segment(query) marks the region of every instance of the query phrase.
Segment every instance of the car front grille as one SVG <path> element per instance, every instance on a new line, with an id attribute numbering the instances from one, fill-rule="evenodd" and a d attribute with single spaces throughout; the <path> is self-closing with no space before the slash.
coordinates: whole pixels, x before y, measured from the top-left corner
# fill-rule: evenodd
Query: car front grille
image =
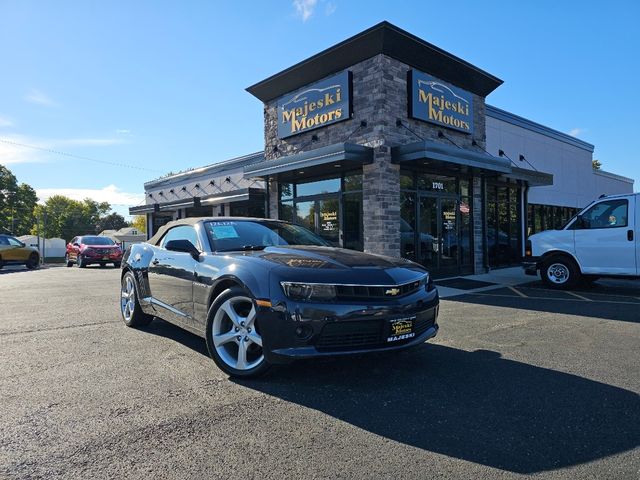
<path id="1" fill-rule="evenodd" d="M 396 298 L 416 292 L 422 287 L 421 280 L 414 281 L 399 285 L 379 286 L 355 285 L 336 285 L 336 295 L 338 299 L 345 300 L 372 299 L 391 299 Z"/>
<path id="2" fill-rule="evenodd" d="M 358 320 L 356 321 L 339 321 L 326 324 L 323 328 L 316 342 L 316 348 L 320 351 L 362 350 L 402 344 L 411 341 L 411 339 L 390 343 L 386 341 L 389 334 L 389 320 Z M 419 336 L 426 332 L 434 323 L 434 315 L 430 313 L 422 313 L 417 316 L 414 326 L 415 336 Z"/>

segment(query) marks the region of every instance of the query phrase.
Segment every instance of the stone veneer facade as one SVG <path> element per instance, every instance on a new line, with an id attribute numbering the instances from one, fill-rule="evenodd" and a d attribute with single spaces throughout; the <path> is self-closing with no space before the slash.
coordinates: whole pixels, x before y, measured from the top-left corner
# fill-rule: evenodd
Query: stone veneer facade
<path id="1" fill-rule="evenodd" d="M 277 100 L 269 101 L 264 107 L 265 160 L 272 160 L 333 144 L 347 142 L 368 146 L 374 149 L 374 163 L 363 166 L 363 181 L 364 251 L 393 256 L 400 256 L 400 184 L 399 165 L 391 163 L 391 147 L 418 141 L 422 139 L 451 144 L 448 139 L 438 137 L 439 130 L 460 147 L 478 152 L 485 147 L 486 139 L 484 98 L 473 94 L 474 130 L 471 135 L 424 122 L 408 118 L 407 103 L 407 73 L 412 67 L 380 53 L 347 69 L 353 74 L 352 99 L 353 110 L 351 119 L 282 139 L 277 137 Z M 475 266 L 477 273 L 483 269 L 482 241 L 484 237 L 480 178 L 473 178 L 474 191 L 473 215 Z M 273 219 L 278 217 L 278 201 L 277 182 L 270 181 L 269 214 Z M 397 118 L 410 129 L 396 125 Z M 471 145 L 474 139 L 478 146 Z M 318 140 L 311 140 L 315 134 Z"/>

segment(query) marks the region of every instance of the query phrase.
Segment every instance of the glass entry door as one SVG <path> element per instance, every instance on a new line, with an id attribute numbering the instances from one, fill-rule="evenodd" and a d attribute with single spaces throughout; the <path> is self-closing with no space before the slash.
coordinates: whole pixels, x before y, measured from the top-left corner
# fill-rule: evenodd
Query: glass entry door
<path id="1" fill-rule="evenodd" d="M 313 200 L 296 202 L 296 223 L 297 223 L 309 229 L 327 241 L 334 246 L 340 246 L 340 218 L 339 199 L 337 195 L 332 195 Z"/>
<path id="2" fill-rule="evenodd" d="M 461 241 L 459 227 L 459 217 L 460 203 L 458 199 L 454 198 L 427 196 L 420 195 L 418 205 L 418 221 L 417 230 L 418 238 L 416 242 L 418 261 L 431 271 L 444 275 L 448 274 L 455 275 L 460 272 L 460 252 L 465 248 Z"/>

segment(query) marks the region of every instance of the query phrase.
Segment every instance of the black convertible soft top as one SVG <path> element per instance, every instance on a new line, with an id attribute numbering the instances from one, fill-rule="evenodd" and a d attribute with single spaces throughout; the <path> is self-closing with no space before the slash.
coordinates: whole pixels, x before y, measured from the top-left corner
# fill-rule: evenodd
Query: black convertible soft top
<path id="1" fill-rule="evenodd" d="M 157 245 L 168 229 L 180 225 L 194 225 L 197 223 L 205 221 L 253 221 L 262 222 L 266 221 L 273 222 L 283 222 L 275 219 L 271 219 L 248 217 L 188 217 L 171 221 L 159 228 L 157 232 L 146 242 L 152 245 Z"/>

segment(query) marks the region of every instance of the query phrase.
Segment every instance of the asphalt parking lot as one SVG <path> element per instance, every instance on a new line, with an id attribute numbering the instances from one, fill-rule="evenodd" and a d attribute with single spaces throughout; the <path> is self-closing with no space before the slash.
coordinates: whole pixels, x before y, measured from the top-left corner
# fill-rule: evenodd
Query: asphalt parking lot
<path id="1" fill-rule="evenodd" d="M 605 282 L 590 289 L 567 293 L 548 292 L 538 282 L 449 298 L 442 301 L 439 337 L 421 347 L 397 354 L 299 364 L 275 368 L 263 380 L 231 381 L 207 357 L 204 341 L 158 319 L 142 331 L 125 328 L 119 317 L 119 269 L 92 267 L 84 269 L 58 267 L 32 271 L 5 268 L 0 275 L 0 478 L 365 478 L 511 478 L 534 474 L 544 478 L 640 478 L 640 283 Z"/>

